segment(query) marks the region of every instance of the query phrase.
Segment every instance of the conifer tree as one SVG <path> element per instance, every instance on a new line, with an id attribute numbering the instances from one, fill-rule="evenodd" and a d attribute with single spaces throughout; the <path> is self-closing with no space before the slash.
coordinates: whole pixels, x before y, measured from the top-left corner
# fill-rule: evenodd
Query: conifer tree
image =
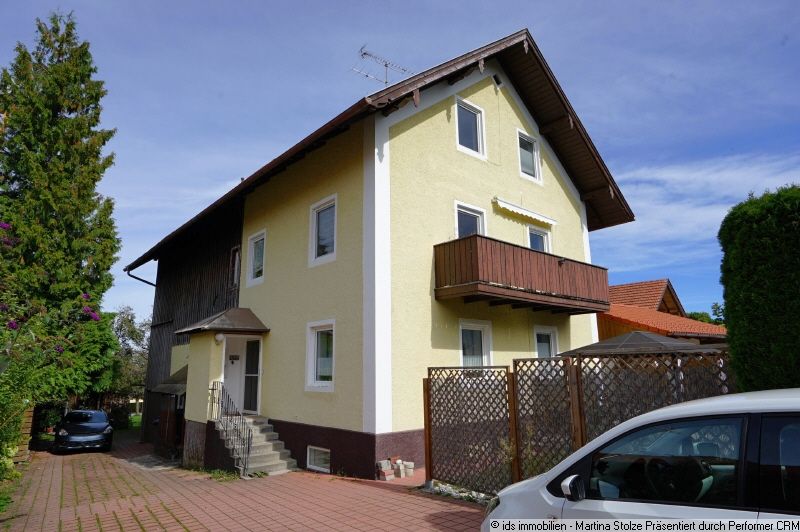
<path id="1" fill-rule="evenodd" d="M 111 199 L 102 197 L 95 188 L 106 170 L 113 164 L 113 155 L 103 153 L 115 130 L 101 129 L 101 100 L 106 93 L 103 82 L 95 79 L 96 70 L 88 43 L 79 40 L 73 15 L 52 14 L 47 22 L 36 19 L 37 37 L 33 51 L 20 42 L 11 65 L 0 72 L 0 480 L 3 476 L 2 458 L 17 442 L 20 411 L 37 401 L 64 400 L 68 394 L 95 391 L 112 380 L 108 375 L 118 348 L 109 319 L 102 318 L 98 305 L 113 281 L 110 270 L 119 249 Z"/>

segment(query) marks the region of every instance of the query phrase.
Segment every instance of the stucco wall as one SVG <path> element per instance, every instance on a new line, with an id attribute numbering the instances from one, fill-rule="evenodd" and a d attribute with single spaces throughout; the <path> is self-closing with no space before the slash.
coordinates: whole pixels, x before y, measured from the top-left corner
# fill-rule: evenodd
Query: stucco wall
<path id="1" fill-rule="evenodd" d="M 209 394 L 211 383 L 222 379 L 223 363 L 223 354 L 224 344 L 215 342 L 214 333 L 209 332 L 192 335 L 189 345 L 189 365 L 187 381 L 186 404 L 184 416 L 186 420 L 205 424 L 208 418 Z"/>
<path id="2" fill-rule="evenodd" d="M 251 193 L 246 199 L 242 243 L 242 275 L 240 281 L 240 306 L 252 309 L 271 331 L 264 336 L 261 389 L 261 415 L 276 419 L 355 430 L 362 429 L 362 265 L 363 127 L 355 125 Z M 335 318 L 334 392 L 306 391 L 306 323 Z M 333 194 L 337 194 L 336 227 L 336 260 L 309 268 L 310 208 L 312 204 Z M 246 278 L 249 236 L 266 229 L 264 282 L 247 288 Z"/>
<path id="3" fill-rule="evenodd" d="M 558 346 L 561 351 L 592 342 L 592 322 L 588 316 L 572 317 L 500 307 L 489 307 L 487 303 L 465 304 L 459 300 L 439 302 L 433 298 L 433 245 L 456 238 L 455 201 L 462 202 L 485 210 L 488 236 L 527 246 L 529 220 L 497 208 L 491 201 L 495 196 L 555 220 L 557 224 L 551 228 L 552 253 L 586 261 L 582 206 L 549 149 L 513 98 L 509 81 L 498 89 L 491 78 L 492 67 L 482 75 L 473 75 L 454 87 L 459 96 L 482 109 L 485 122 L 486 159 L 482 160 L 457 149 L 455 97 L 450 95 L 389 128 L 391 182 L 391 228 L 393 430 L 415 429 L 422 426 L 422 403 L 421 382 L 428 366 L 454 366 L 460 364 L 459 338 L 459 319 L 479 319 L 492 321 L 492 364 L 509 364 L 513 358 L 532 356 L 534 325 L 556 326 L 558 330 Z M 520 177 L 517 128 L 541 141 L 542 185 Z M 423 92 L 422 99 L 431 98 L 435 90 Z"/>
<path id="4" fill-rule="evenodd" d="M 171 350 L 170 369 L 170 376 L 189 363 L 189 357 L 190 353 L 188 344 L 179 345 L 173 346 Z"/>

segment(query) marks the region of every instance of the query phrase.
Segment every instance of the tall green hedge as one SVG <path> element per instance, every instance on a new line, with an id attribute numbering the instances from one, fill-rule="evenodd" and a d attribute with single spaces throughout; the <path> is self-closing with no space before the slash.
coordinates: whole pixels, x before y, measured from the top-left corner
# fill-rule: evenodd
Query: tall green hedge
<path id="1" fill-rule="evenodd" d="M 723 252 L 721 279 L 724 289 L 725 315 L 733 367 L 741 390 L 755 390 L 794 387 L 800 387 L 800 187 L 795 185 L 768 192 L 759 197 L 752 197 L 732 208 L 722 223 L 718 236 Z"/>

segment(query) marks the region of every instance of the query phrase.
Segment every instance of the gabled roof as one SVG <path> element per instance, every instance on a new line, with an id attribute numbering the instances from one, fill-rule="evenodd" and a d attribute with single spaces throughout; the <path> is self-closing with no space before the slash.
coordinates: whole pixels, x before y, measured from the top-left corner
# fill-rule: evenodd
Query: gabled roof
<path id="1" fill-rule="evenodd" d="M 686 316 L 684 309 L 669 279 L 662 279 L 658 280 L 646 281 L 609 286 L 609 302 L 657 310 L 680 316 Z"/>
<path id="2" fill-rule="evenodd" d="M 661 354 L 682 352 L 687 353 L 699 353 L 718 352 L 718 350 L 707 346 L 701 346 L 686 340 L 668 337 L 657 333 L 641 331 L 634 331 L 559 354 L 560 356 L 583 355 L 597 355 L 650 354 Z"/>
<path id="3" fill-rule="evenodd" d="M 418 74 L 359 100 L 347 109 L 244 180 L 193 218 L 168 235 L 152 248 L 123 269 L 130 271 L 151 260 L 157 260 L 162 250 L 178 240 L 193 224 L 225 205 L 246 194 L 326 142 L 330 138 L 344 131 L 352 124 L 377 111 L 389 114 L 407 100 L 419 101 L 424 95 L 424 90 L 442 81 L 454 83 L 476 69 L 482 70 L 486 60 L 496 59 L 501 65 L 574 183 L 587 205 L 587 224 L 590 231 L 633 221 L 634 215 L 589 136 L 527 29 L 523 29 L 513 34 Z"/>
<path id="4" fill-rule="evenodd" d="M 188 334 L 202 332 L 217 332 L 247 334 L 260 334 L 270 331 L 261 321 L 249 308 L 237 308 L 228 309 L 213 315 L 198 322 L 176 331 L 175 334 Z"/>
<path id="5" fill-rule="evenodd" d="M 688 318 L 658 311 L 653 309 L 615 303 L 611 303 L 610 308 L 607 312 L 601 314 L 601 318 L 605 318 L 667 336 L 676 337 L 712 338 L 725 339 L 727 332 L 725 327 L 698 321 Z"/>

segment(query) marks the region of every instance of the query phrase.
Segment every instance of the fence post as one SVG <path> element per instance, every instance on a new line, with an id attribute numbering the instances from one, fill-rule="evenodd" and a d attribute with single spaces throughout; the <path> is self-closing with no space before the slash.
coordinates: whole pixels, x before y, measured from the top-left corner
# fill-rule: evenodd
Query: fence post
<path id="1" fill-rule="evenodd" d="M 517 395 L 515 373 L 510 371 L 507 374 L 507 380 L 509 415 L 509 431 L 510 443 L 512 450 L 512 460 L 511 464 L 512 482 L 519 482 L 521 479 L 521 455 L 517 427 Z"/>
<path id="2" fill-rule="evenodd" d="M 424 425 L 424 441 L 425 463 L 425 486 L 429 489 L 432 485 L 433 474 L 432 467 L 432 450 L 431 437 L 430 414 L 430 385 L 429 378 L 425 377 L 423 381 Z"/>
<path id="3" fill-rule="evenodd" d="M 581 386 L 581 378 L 580 357 L 567 357 L 568 369 L 567 373 L 568 377 L 568 385 L 570 397 L 570 413 L 572 429 L 573 451 L 583 446 L 586 442 L 585 424 L 582 393 Z"/>

